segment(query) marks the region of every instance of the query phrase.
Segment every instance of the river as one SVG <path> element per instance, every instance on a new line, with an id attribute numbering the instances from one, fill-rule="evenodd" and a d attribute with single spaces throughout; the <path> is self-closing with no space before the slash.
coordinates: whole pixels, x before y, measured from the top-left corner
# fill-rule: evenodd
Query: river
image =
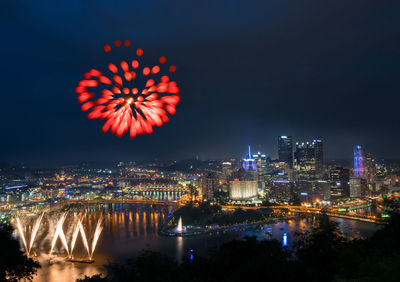
<path id="1" fill-rule="evenodd" d="M 87 206 L 83 222 L 90 243 L 98 219 L 103 220 L 104 228 L 94 253 L 95 262 L 90 264 L 66 262 L 61 258 L 49 266 L 48 259 L 48 251 L 50 247 L 51 236 L 49 230 L 53 230 L 54 226 L 52 218 L 58 215 L 53 215 L 43 224 L 34 247 L 39 255 L 38 259 L 42 265 L 33 281 L 66 282 L 74 281 L 86 275 L 90 276 L 99 273 L 105 273 L 104 264 L 113 261 L 121 261 L 126 258 L 135 257 L 140 251 L 146 249 L 161 252 L 179 260 L 192 249 L 197 253 L 205 256 L 212 249 L 217 247 L 223 243 L 235 239 L 240 239 L 247 235 L 256 235 L 261 239 L 269 237 L 263 232 L 245 231 L 221 232 L 217 234 L 186 237 L 167 237 L 158 234 L 158 228 L 173 211 L 174 206 L 157 206 L 153 208 L 144 204 L 102 204 Z M 265 225 L 264 228 L 272 233 L 272 237 L 278 240 L 289 247 L 296 239 L 295 233 L 304 231 L 313 224 L 314 218 L 283 221 Z M 339 223 L 340 230 L 349 236 L 362 237 L 369 237 L 380 227 L 374 224 L 343 219 L 333 219 Z M 70 211 L 64 225 L 64 231 L 68 241 L 72 236 L 73 222 L 80 215 Z M 85 257 L 87 253 L 79 236 L 74 253 L 75 257 Z M 55 255 L 60 257 L 67 256 L 60 241 L 56 246 Z"/>

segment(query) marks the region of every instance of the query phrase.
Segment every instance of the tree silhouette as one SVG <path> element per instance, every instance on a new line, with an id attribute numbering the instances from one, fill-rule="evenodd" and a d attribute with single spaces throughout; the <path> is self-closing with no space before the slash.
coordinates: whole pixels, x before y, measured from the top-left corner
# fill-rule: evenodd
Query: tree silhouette
<path id="1" fill-rule="evenodd" d="M 38 268 L 40 268 L 40 264 L 28 257 L 21 251 L 20 246 L 18 241 L 11 236 L 14 230 L 12 226 L 8 223 L 4 223 L 0 225 L 0 281 L 19 281 L 23 279 L 31 281 Z"/>

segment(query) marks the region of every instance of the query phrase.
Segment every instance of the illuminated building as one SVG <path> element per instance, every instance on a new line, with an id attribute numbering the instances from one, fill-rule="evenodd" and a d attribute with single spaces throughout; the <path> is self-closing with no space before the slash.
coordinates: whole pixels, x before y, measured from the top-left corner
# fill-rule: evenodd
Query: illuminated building
<path id="1" fill-rule="evenodd" d="M 336 166 L 336 167 L 331 168 L 329 172 L 330 188 L 331 198 L 335 199 L 343 197 L 349 197 L 350 195 L 350 186 L 349 188 L 350 173 L 349 169 L 344 168 L 340 166 Z"/>
<path id="2" fill-rule="evenodd" d="M 247 200 L 256 197 L 258 194 L 257 182 L 255 181 L 231 181 L 230 184 L 229 194 L 231 199 L 234 200 Z"/>
<path id="3" fill-rule="evenodd" d="M 292 188 L 292 182 L 291 182 L 287 180 L 274 180 L 272 183 L 272 188 L 271 186 L 269 198 L 276 201 L 281 202 L 289 202 L 291 198 Z"/>
<path id="4" fill-rule="evenodd" d="M 323 145 L 322 140 L 313 140 L 313 142 L 300 143 L 298 142 L 296 143 L 295 158 L 295 171 L 297 180 L 309 180 L 322 179 L 324 171 L 323 158 Z"/>
<path id="5" fill-rule="evenodd" d="M 248 150 L 248 154 L 244 160 L 243 158 L 243 164 L 242 162 L 243 168 L 247 171 L 255 171 L 257 170 L 257 166 L 255 161 L 252 157 L 250 147 L 249 145 Z"/>
<path id="6" fill-rule="evenodd" d="M 261 154 L 259 151 L 258 153 L 253 155 L 252 157 L 255 161 L 256 165 L 257 177 L 258 188 L 262 190 L 266 189 L 265 188 L 265 177 L 267 162 L 267 158 L 265 154 Z"/>
<path id="7" fill-rule="evenodd" d="M 325 201 L 330 199 L 330 189 L 329 182 L 321 180 L 300 180 L 295 183 L 294 188 L 294 192 L 298 195 L 302 202 L 310 202 Z"/>
<path id="8" fill-rule="evenodd" d="M 232 163 L 230 162 L 223 162 L 222 165 L 222 175 L 224 180 L 228 180 L 229 178 L 232 174 Z"/>
<path id="9" fill-rule="evenodd" d="M 350 197 L 353 198 L 358 198 L 362 196 L 362 182 L 361 184 L 362 179 L 357 177 L 351 177 L 350 180 Z"/>
<path id="10" fill-rule="evenodd" d="M 322 179 L 324 174 L 324 167 L 323 148 L 323 144 L 322 140 L 316 139 L 318 140 L 313 140 L 314 151 L 315 155 L 315 166 L 316 178 L 318 179 Z"/>
<path id="11" fill-rule="evenodd" d="M 364 177 L 366 180 L 368 187 L 368 188 L 371 192 L 375 192 L 377 179 L 377 166 L 375 160 L 370 153 L 365 153 L 365 151 L 364 150 L 365 155 L 364 162 Z"/>
<path id="12" fill-rule="evenodd" d="M 355 147 L 354 145 L 353 156 L 353 160 L 354 164 L 353 168 L 354 176 L 356 177 L 363 178 L 364 176 L 364 153 L 362 148 L 360 145 L 356 145 Z"/>
<path id="13" fill-rule="evenodd" d="M 278 139 L 278 153 L 279 161 L 286 163 L 291 169 L 293 166 L 293 146 L 292 137 L 290 136 L 279 136 Z"/>
<path id="14" fill-rule="evenodd" d="M 317 181 L 313 181 L 313 190 L 312 194 L 313 198 L 313 202 L 318 201 L 316 200 L 322 201 L 326 201 L 331 199 L 330 184 L 328 181 L 320 180 L 315 180 Z"/>
<path id="15" fill-rule="evenodd" d="M 218 180 L 215 175 L 211 173 L 207 173 L 207 174 L 200 178 L 199 181 L 199 186 L 202 198 L 209 201 L 213 199 L 214 195 L 214 192 L 217 188 L 218 184 Z"/>
<path id="16" fill-rule="evenodd" d="M 295 158 L 295 164 L 296 180 L 311 180 L 315 179 L 315 174 L 316 170 L 315 163 L 315 151 L 313 143 L 305 142 L 307 143 L 296 143 Z"/>

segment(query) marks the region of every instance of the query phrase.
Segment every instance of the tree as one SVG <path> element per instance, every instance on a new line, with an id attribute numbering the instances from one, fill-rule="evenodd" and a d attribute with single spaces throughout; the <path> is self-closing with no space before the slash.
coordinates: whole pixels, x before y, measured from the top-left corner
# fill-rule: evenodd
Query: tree
<path id="1" fill-rule="evenodd" d="M 227 204 L 229 201 L 229 192 L 219 191 L 215 191 L 214 194 L 214 200 L 220 204 L 223 205 Z"/>
<path id="2" fill-rule="evenodd" d="M 109 280 L 121 282 L 145 282 L 149 281 L 156 282 L 168 282 L 179 281 L 178 263 L 176 261 L 169 257 L 160 253 L 146 250 L 139 254 L 139 256 L 133 259 L 128 259 L 122 264 L 113 263 L 106 266 Z M 90 281 L 102 281 L 100 280 L 87 280 Z"/>
<path id="3" fill-rule="evenodd" d="M 40 264 L 28 257 L 21 251 L 19 242 L 11 236 L 14 230 L 12 226 L 8 223 L 4 223 L 0 225 L 0 281 L 19 281 L 23 279 L 31 281 L 38 268 L 40 268 Z"/>
<path id="4" fill-rule="evenodd" d="M 332 280 L 337 270 L 337 266 L 338 262 L 337 258 L 340 251 L 345 246 L 346 240 L 345 238 L 338 229 L 338 224 L 330 219 L 326 214 L 321 214 L 319 217 L 319 224 L 310 231 L 301 235 L 295 247 L 295 251 L 297 271 L 299 276 L 304 276 L 302 280 L 313 281 L 328 281 Z"/>

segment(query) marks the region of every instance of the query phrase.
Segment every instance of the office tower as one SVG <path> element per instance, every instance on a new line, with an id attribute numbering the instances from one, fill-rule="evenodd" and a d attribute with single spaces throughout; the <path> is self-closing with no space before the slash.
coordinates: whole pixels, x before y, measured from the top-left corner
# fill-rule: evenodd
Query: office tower
<path id="1" fill-rule="evenodd" d="M 218 184 L 218 180 L 215 174 L 211 173 L 207 173 L 206 175 L 202 176 L 199 180 L 199 186 L 202 198 L 209 201 L 213 199 L 214 195 L 214 192 L 217 188 Z"/>
<path id="2" fill-rule="evenodd" d="M 308 143 L 310 142 L 302 143 L 297 142 L 295 152 L 295 171 L 297 180 L 311 180 L 315 179 L 316 170 L 315 153 L 314 143 Z"/>
<path id="3" fill-rule="evenodd" d="M 351 177 L 350 180 L 350 197 L 353 198 L 357 198 L 361 197 L 362 193 L 362 182 L 361 184 L 362 179 L 357 177 Z"/>
<path id="4" fill-rule="evenodd" d="M 323 153 L 323 145 L 322 140 L 313 140 L 313 142 L 300 143 L 296 141 L 295 158 L 295 171 L 297 180 L 309 180 L 322 179 L 324 174 Z"/>
<path id="5" fill-rule="evenodd" d="M 243 168 L 247 171 L 256 171 L 257 169 L 256 163 L 254 159 L 253 160 L 251 153 L 250 146 L 249 144 L 248 151 L 248 155 L 243 160 L 242 164 Z"/>
<path id="6" fill-rule="evenodd" d="M 359 178 L 363 178 L 364 176 L 364 153 L 362 147 L 359 145 L 355 145 L 353 151 L 353 160 L 354 164 L 353 168 L 354 176 Z"/>
<path id="7" fill-rule="evenodd" d="M 230 197 L 233 200 L 248 200 L 257 196 L 258 194 L 257 182 L 255 181 L 231 181 L 230 183 L 230 187 L 229 191 Z"/>
<path id="8" fill-rule="evenodd" d="M 370 153 L 364 151 L 365 155 L 364 162 L 364 177 L 366 180 L 368 187 L 369 191 L 375 192 L 377 176 L 377 165 L 375 161 L 375 160 Z"/>
<path id="9" fill-rule="evenodd" d="M 315 162 L 316 178 L 318 179 L 322 179 L 324 175 L 324 167 L 323 148 L 323 144 L 322 140 L 313 140 L 313 142 L 315 153 Z"/>
<path id="10" fill-rule="evenodd" d="M 344 168 L 340 166 L 336 166 L 336 167 L 331 168 L 329 172 L 330 188 L 331 197 L 332 199 L 336 199 L 344 197 L 349 197 L 350 195 L 350 188 L 349 184 L 350 178 L 350 173 L 349 169 Z"/>
<path id="11" fill-rule="evenodd" d="M 313 198 L 313 202 L 320 201 L 327 201 L 331 199 L 330 187 L 330 183 L 328 181 L 320 180 L 315 180 L 317 181 L 313 181 L 313 192 L 312 194 Z"/>
<path id="12" fill-rule="evenodd" d="M 289 167 L 290 169 L 293 168 L 293 147 L 292 136 L 279 136 L 278 139 L 278 153 L 279 161 L 286 163 Z"/>
<path id="13" fill-rule="evenodd" d="M 265 154 L 261 154 L 259 151 L 257 154 L 253 154 L 252 157 L 255 161 L 256 165 L 257 177 L 258 188 L 264 190 L 265 188 L 265 178 L 267 163 L 267 158 Z"/>
<path id="14" fill-rule="evenodd" d="M 222 165 L 222 177 L 224 180 L 228 180 L 231 176 L 233 171 L 232 164 L 232 162 L 228 162 L 230 161 L 226 162 L 223 162 Z"/>

